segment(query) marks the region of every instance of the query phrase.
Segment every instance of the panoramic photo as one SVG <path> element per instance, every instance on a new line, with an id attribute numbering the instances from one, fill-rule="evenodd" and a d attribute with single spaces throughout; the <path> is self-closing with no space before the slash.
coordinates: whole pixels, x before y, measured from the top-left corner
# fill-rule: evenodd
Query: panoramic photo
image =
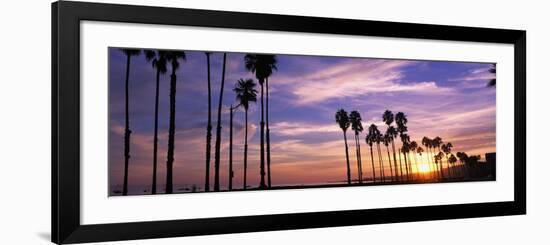
<path id="1" fill-rule="evenodd" d="M 274 54 L 148 49 L 109 47 L 108 52 L 109 120 L 108 124 L 109 195 L 114 196 L 286 189 L 460 182 L 496 180 L 496 64 L 492 63 Z"/>

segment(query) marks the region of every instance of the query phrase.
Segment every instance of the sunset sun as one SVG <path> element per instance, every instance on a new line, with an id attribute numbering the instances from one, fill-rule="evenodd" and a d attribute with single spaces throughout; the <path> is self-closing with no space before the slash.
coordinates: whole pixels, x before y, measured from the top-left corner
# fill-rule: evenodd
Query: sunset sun
<path id="1" fill-rule="evenodd" d="M 418 169 L 420 173 L 425 173 L 430 172 L 430 168 L 428 164 L 422 163 L 423 164 L 419 164 Z"/>

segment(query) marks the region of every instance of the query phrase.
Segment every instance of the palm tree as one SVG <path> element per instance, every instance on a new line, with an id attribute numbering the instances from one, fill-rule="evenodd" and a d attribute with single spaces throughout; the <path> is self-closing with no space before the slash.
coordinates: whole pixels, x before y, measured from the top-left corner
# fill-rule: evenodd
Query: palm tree
<path id="1" fill-rule="evenodd" d="M 468 155 L 466 153 L 462 152 L 457 152 L 456 155 L 460 161 L 462 165 L 463 178 L 468 177 L 469 177 L 469 172 L 467 167 L 466 166 L 467 161 L 468 157 Z"/>
<path id="2" fill-rule="evenodd" d="M 372 172 L 373 178 L 372 176 L 373 182 L 376 182 L 376 174 L 374 162 L 372 146 L 375 141 L 375 128 L 373 127 L 377 127 L 373 124 L 372 123 L 365 138 L 367 145 L 369 145 L 371 156 Z"/>
<path id="3" fill-rule="evenodd" d="M 392 139 L 391 140 L 391 135 L 390 137 L 387 133 L 383 135 L 383 144 L 386 146 L 388 158 L 390 169 L 390 177 L 393 181 L 396 176 L 397 176 L 393 171 L 391 160 L 389 149 L 389 145 Z"/>
<path id="4" fill-rule="evenodd" d="M 207 125 L 206 150 L 205 181 L 205 191 L 208 192 L 209 190 L 210 167 L 211 147 L 212 134 L 211 111 L 211 88 L 210 65 L 210 58 L 211 52 L 205 52 L 207 64 L 207 74 L 208 96 L 208 118 Z"/>
<path id="5" fill-rule="evenodd" d="M 442 152 L 440 150 L 436 156 L 437 160 L 436 162 L 438 162 L 439 166 L 439 170 L 443 179 L 449 178 L 445 176 L 443 170 L 443 157 L 445 157 L 445 154 Z"/>
<path id="6" fill-rule="evenodd" d="M 153 171 L 152 190 L 152 194 L 156 194 L 157 162 L 158 140 L 158 118 L 159 96 L 159 87 L 160 75 L 167 73 L 167 63 L 165 55 L 166 51 L 161 51 L 145 50 L 146 60 L 152 63 L 152 67 L 156 69 L 156 78 L 155 101 L 154 123 L 153 156 Z"/>
<path id="7" fill-rule="evenodd" d="M 383 163 L 380 145 L 381 141 L 383 140 L 380 131 L 376 128 L 374 136 L 375 141 L 377 146 L 377 152 L 379 164 L 379 169 L 382 182 L 385 182 L 385 175 L 383 165 Z M 376 127 L 376 125 L 374 126 Z"/>
<path id="8" fill-rule="evenodd" d="M 424 148 L 423 148 L 420 146 L 419 145 L 416 149 L 416 153 L 420 156 L 420 165 L 424 164 L 423 160 L 423 156 Z"/>
<path id="9" fill-rule="evenodd" d="M 128 167 L 130 156 L 130 139 L 131 131 L 129 127 L 129 80 L 131 61 L 131 57 L 139 55 L 142 51 L 138 49 L 120 49 L 125 54 L 127 59 L 126 62 L 125 90 L 125 122 L 124 145 L 124 157 L 125 161 L 124 166 L 123 189 L 122 195 L 127 195 L 128 189 Z"/>
<path id="10" fill-rule="evenodd" d="M 349 159 L 348 148 L 346 132 L 347 130 L 350 126 L 350 121 L 347 112 L 343 109 L 341 109 L 335 113 L 335 119 L 341 129 L 342 129 L 344 138 L 345 145 L 347 173 L 347 178 L 348 184 L 351 184 L 351 179 L 350 164 Z"/>
<path id="11" fill-rule="evenodd" d="M 457 161 L 457 159 L 454 154 L 451 153 L 449 157 L 448 156 L 448 161 L 453 167 L 453 168 L 454 170 L 454 166 L 454 165 Z M 456 173 L 455 176 L 456 178 Z M 453 172 L 455 171 L 453 170 Z"/>
<path id="12" fill-rule="evenodd" d="M 405 165 L 407 172 L 407 180 L 409 180 L 408 169 L 407 158 L 405 154 L 406 150 L 407 138 L 409 137 L 405 136 L 405 134 L 408 130 L 406 125 L 408 121 L 407 117 L 406 116 L 403 112 L 398 112 L 395 116 L 395 121 L 397 125 L 397 132 L 399 133 L 402 143 L 404 149 L 403 149 Z"/>
<path id="13" fill-rule="evenodd" d="M 394 139 L 397 137 L 398 133 L 394 126 L 391 125 L 394 121 L 394 117 L 393 113 L 389 110 L 386 110 L 383 115 L 383 120 L 386 124 L 387 125 L 387 129 L 385 134 L 388 135 L 392 145 L 393 159 L 394 166 L 395 172 L 395 179 L 398 179 L 399 176 L 397 170 L 397 161 L 395 151 Z M 390 167 L 391 165 L 391 159 L 390 161 Z"/>
<path id="14" fill-rule="evenodd" d="M 356 155 L 358 170 L 358 179 L 359 183 L 362 183 L 362 169 L 361 154 L 360 149 L 359 134 L 363 131 L 362 120 L 360 113 L 356 111 L 355 111 L 350 112 L 349 120 L 350 118 L 351 127 L 355 134 Z"/>
<path id="15" fill-rule="evenodd" d="M 173 170 L 174 155 L 175 121 L 175 115 L 176 93 L 176 83 L 177 79 L 176 75 L 176 71 L 179 67 L 179 60 L 185 60 L 186 56 L 183 51 L 166 51 L 166 57 L 167 63 L 171 64 L 172 71 L 170 85 L 170 91 L 169 98 L 170 102 L 168 142 L 167 162 L 166 193 L 169 194 L 173 193 Z"/>
<path id="16" fill-rule="evenodd" d="M 223 58 L 222 73 L 219 99 L 217 117 L 217 124 L 215 152 L 215 166 L 214 181 L 214 191 L 220 191 L 219 172 L 220 167 L 221 141 L 221 129 L 222 131 L 221 122 L 221 115 L 223 96 L 225 78 L 226 62 L 226 58 L 227 54 L 224 52 Z"/>
<path id="17" fill-rule="evenodd" d="M 260 176 L 261 174 L 260 183 L 260 188 L 264 189 L 267 187 L 265 183 L 265 141 L 264 132 L 265 128 L 264 115 L 264 82 L 273 72 L 277 70 L 277 66 L 276 65 L 277 61 L 275 55 L 267 55 L 251 54 L 247 54 L 244 58 L 245 63 L 245 67 L 249 72 L 255 73 L 256 78 L 257 78 L 261 87 L 261 100 L 261 110 L 260 133 Z M 270 184 L 271 175 L 270 170 L 270 159 L 268 156 L 268 184 Z"/>
<path id="18" fill-rule="evenodd" d="M 248 139 L 248 111 L 250 102 L 257 102 L 257 90 L 255 89 L 256 85 L 252 79 L 240 79 L 233 90 L 236 94 L 236 98 L 240 105 L 244 108 L 245 112 L 245 126 L 244 151 L 243 162 L 244 170 L 243 189 L 247 188 L 246 184 L 247 180 L 247 155 L 248 143 L 247 145 Z"/>
<path id="19" fill-rule="evenodd" d="M 436 160 L 435 157 L 437 155 L 436 150 L 435 140 L 434 139 L 430 139 L 430 143 L 429 141 L 431 151 L 432 153 L 432 158 L 434 162 L 434 168 L 436 169 L 438 178 L 443 178 L 442 173 L 440 170 L 440 165 L 438 165 Z"/>
<path id="20" fill-rule="evenodd" d="M 425 136 L 422 139 L 421 144 L 425 146 L 428 152 L 427 155 L 428 160 L 428 164 L 430 167 L 430 171 L 433 171 L 435 163 L 434 162 L 431 158 L 431 156 L 433 156 L 431 152 L 432 144 L 431 145 L 432 140 L 429 138 Z M 438 172 L 433 172 L 434 177 L 436 177 L 437 173 Z"/>
<path id="21" fill-rule="evenodd" d="M 401 153 L 403 148 L 399 147 L 401 148 L 397 148 L 397 155 L 399 158 L 399 170 L 401 173 L 401 180 L 403 180 L 403 164 L 401 162 Z"/>
<path id="22" fill-rule="evenodd" d="M 405 162 L 405 168 L 406 172 L 407 180 L 410 180 L 411 176 L 410 163 L 410 159 L 408 159 L 408 157 L 407 153 L 409 152 L 410 146 L 410 139 L 408 135 L 406 134 L 401 134 L 400 136 L 402 143 L 402 147 L 401 149 L 403 154 L 403 158 Z"/>
<path id="23" fill-rule="evenodd" d="M 436 136 L 432 141 L 432 146 L 434 150 L 434 152 L 437 151 L 439 155 L 442 155 L 440 147 L 442 144 L 443 143 L 441 138 L 438 136 Z M 445 178 L 443 170 L 443 168 L 441 160 L 443 156 L 441 156 L 439 167 L 440 174 L 441 178 Z"/>
<path id="24" fill-rule="evenodd" d="M 441 149 L 445 155 L 447 162 L 447 170 L 449 178 L 452 176 L 451 173 L 451 168 L 449 160 L 449 154 L 451 154 L 452 148 L 453 147 L 452 143 L 448 142 L 448 143 L 442 145 L 441 148 Z"/>
<path id="25" fill-rule="evenodd" d="M 495 87 L 496 85 L 496 77 L 491 79 L 490 79 L 487 85 L 489 87 Z M 491 64 L 491 66 L 488 71 L 492 74 L 496 74 L 496 64 Z"/>
<path id="26" fill-rule="evenodd" d="M 441 164 L 442 166 L 441 162 L 444 155 L 442 152 L 438 152 L 440 153 L 434 155 L 434 163 L 436 164 L 436 168 L 438 168 L 438 170 L 440 173 L 440 174 L 442 173 Z M 442 176 L 441 174 L 440 176 Z"/>
<path id="27" fill-rule="evenodd" d="M 413 153 L 414 161 L 414 165 L 416 166 L 416 170 L 418 173 L 418 164 L 416 156 L 416 151 L 418 147 L 418 145 L 416 141 L 411 141 L 408 148 L 409 148 L 409 150 Z"/>
<path id="28" fill-rule="evenodd" d="M 229 143 L 229 161 L 228 180 L 229 178 L 228 189 L 232 191 L 232 181 L 234 176 L 233 167 L 233 119 L 234 110 L 238 108 L 239 106 L 240 105 L 235 106 L 235 108 L 232 104 L 230 107 L 230 130 Z"/>

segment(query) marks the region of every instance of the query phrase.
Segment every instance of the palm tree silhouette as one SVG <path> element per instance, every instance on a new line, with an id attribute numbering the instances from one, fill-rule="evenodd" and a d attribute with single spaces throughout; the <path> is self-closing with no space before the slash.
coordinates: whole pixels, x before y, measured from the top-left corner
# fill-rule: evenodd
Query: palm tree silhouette
<path id="1" fill-rule="evenodd" d="M 387 133 L 383 135 L 383 143 L 386 147 L 387 153 L 390 169 L 390 179 L 393 181 L 396 176 L 396 174 L 394 174 L 392 166 L 390 153 L 389 150 L 389 145 L 391 142 L 391 135 L 390 137 Z"/>
<path id="2" fill-rule="evenodd" d="M 433 171 L 435 168 L 435 164 L 434 160 L 430 159 L 432 158 L 430 157 L 434 155 L 431 152 L 432 144 L 432 140 L 429 138 L 425 136 L 422 139 L 421 144 L 425 146 L 428 152 L 427 156 L 428 160 L 428 164 L 430 167 L 430 171 Z M 433 172 L 434 178 L 437 176 L 437 172 Z"/>
<path id="3" fill-rule="evenodd" d="M 256 85 L 252 79 L 239 79 L 233 90 L 236 94 L 237 101 L 239 102 L 239 105 L 243 107 L 245 111 L 245 128 L 244 149 L 243 164 L 244 170 L 243 185 L 243 189 L 247 189 L 247 166 L 248 134 L 248 111 L 250 102 L 257 102 L 257 90 L 255 89 Z"/>
<path id="4" fill-rule="evenodd" d="M 208 99 L 208 111 L 206 145 L 206 155 L 205 170 L 206 168 L 205 175 L 205 192 L 209 192 L 210 188 L 209 189 L 210 183 L 210 164 L 211 150 L 212 130 L 211 113 L 212 115 L 211 104 L 211 87 L 210 64 L 210 58 L 211 52 L 205 52 L 206 59 L 207 63 L 207 77 Z"/>
<path id="5" fill-rule="evenodd" d="M 413 154 L 414 160 L 414 165 L 416 168 L 416 172 L 418 172 L 418 164 L 416 156 L 416 151 L 418 147 L 418 145 L 416 141 L 411 141 L 408 148 L 409 148 L 410 152 L 414 153 Z M 412 174 L 413 172 L 413 177 L 415 176 L 415 172 L 411 170 Z"/>
<path id="6" fill-rule="evenodd" d="M 398 154 L 399 162 L 400 180 L 401 180 L 405 179 L 403 177 L 403 168 L 402 164 L 401 155 L 402 148 L 398 148 L 398 152 L 397 150 Z"/>
<path id="7" fill-rule="evenodd" d="M 131 61 L 131 57 L 139 55 L 142 51 L 138 49 L 132 49 L 126 48 L 121 50 L 126 56 L 127 60 L 126 61 L 126 65 L 125 88 L 125 122 L 124 145 L 124 158 L 125 160 L 124 167 L 123 188 L 122 195 L 126 196 L 128 192 L 128 168 L 130 156 L 130 138 L 131 132 L 129 124 L 129 81 Z"/>
<path id="8" fill-rule="evenodd" d="M 443 167 L 441 163 L 442 157 L 443 157 L 443 153 L 441 151 L 440 147 L 442 143 L 443 143 L 441 138 L 438 136 L 436 136 L 432 141 L 432 148 L 433 146 L 434 150 L 437 150 L 438 154 L 438 155 L 442 155 L 440 156 L 440 160 L 439 169 L 441 178 L 445 178 L 445 176 L 443 172 Z"/>
<path id="9" fill-rule="evenodd" d="M 445 176 L 443 169 L 443 157 L 445 157 L 445 154 L 442 152 L 440 150 L 436 156 L 438 160 L 437 163 L 438 161 L 439 166 L 439 170 L 441 173 L 442 178 L 445 179 L 449 177 L 447 176 Z"/>
<path id="10" fill-rule="evenodd" d="M 167 165 L 166 189 L 166 193 L 169 194 L 173 193 L 173 169 L 174 155 L 175 121 L 175 115 L 176 93 L 176 82 L 177 80 L 176 71 L 179 67 L 179 60 L 185 60 L 186 56 L 183 51 L 166 51 L 166 57 L 167 63 L 171 64 L 172 71 L 170 85 L 170 95 L 169 93 L 170 101 L 170 110 L 168 140 Z"/>
<path id="11" fill-rule="evenodd" d="M 468 169 L 466 165 L 468 157 L 468 155 L 466 153 L 462 152 L 457 152 L 456 155 L 460 161 L 461 163 L 463 175 L 464 178 L 468 178 L 469 177 L 469 173 Z"/>
<path id="12" fill-rule="evenodd" d="M 406 125 L 408 121 L 407 117 L 406 116 L 403 112 L 398 112 L 395 116 L 395 120 L 397 127 L 397 131 L 399 134 L 402 142 L 403 148 L 402 150 L 404 155 L 405 166 L 407 171 L 407 180 L 409 180 L 408 169 L 407 158 L 405 154 L 406 150 L 407 138 L 405 134 L 408 130 Z"/>
<path id="13" fill-rule="evenodd" d="M 448 161 L 452 166 L 454 170 L 454 168 L 454 164 L 457 162 L 457 159 L 454 154 L 451 153 L 448 159 Z M 454 174 L 455 179 L 456 178 L 456 174 Z M 453 173 L 454 171 L 453 169 Z"/>
<path id="14" fill-rule="evenodd" d="M 423 156 L 424 148 L 423 148 L 420 146 L 419 145 L 416 149 L 416 153 L 420 156 L 420 163 L 421 165 L 426 163 L 423 162 Z"/>
<path id="15" fill-rule="evenodd" d="M 367 136 L 366 134 L 365 140 L 370 149 L 371 157 L 372 172 L 373 178 L 372 176 L 373 182 L 376 182 L 376 174 L 372 148 L 373 144 L 375 141 L 375 127 L 377 127 L 373 124 L 372 123 L 370 127 L 369 125 Z"/>
<path id="16" fill-rule="evenodd" d="M 220 189 L 219 172 L 220 168 L 221 142 L 221 132 L 222 128 L 221 123 L 221 112 L 222 108 L 223 96 L 225 78 L 226 62 L 226 58 L 227 54 L 224 52 L 223 58 L 222 73 L 219 99 L 217 117 L 217 124 L 215 152 L 215 162 L 214 187 L 214 191 L 219 191 Z"/>
<path id="17" fill-rule="evenodd" d="M 337 111 L 335 115 L 335 119 L 341 129 L 342 129 L 344 138 L 345 145 L 346 159 L 347 173 L 347 177 L 348 185 L 351 184 L 351 177 L 350 166 L 348 148 L 346 132 L 347 130 L 350 126 L 350 121 L 347 112 L 343 109 L 341 109 Z"/>
<path id="18" fill-rule="evenodd" d="M 445 155 L 447 162 L 447 172 L 450 179 L 452 177 L 451 172 L 451 168 L 449 160 L 449 154 L 451 154 L 452 147 L 453 147 L 452 143 L 448 142 L 448 143 L 442 145 L 441 148 L 442 151 Z"/>
<path id="19" fill-rule="evenodd" d="M 356 155 L 358 168 L 358 179 L 359 183 L 362 183 L 362 170 L 361 155 L 359 138 L 359 134 L 363 131 L 362 120 L 360 113 L 356 111 L 352 111 L 349 116 L 351 127 L 355 134 Z"/>
<path id="20" fill-rule="evenodd" d="M 261 87 L 261 100 L 260 98 L 261 106 L 260 136 L 260 180 L 260 188 L 264 189 L 267 187 L 265 183 L 265 139 L 264 104 L 264 83 L 273 72 L 277 70 L 277 66 L 276 65 L 277 61 L 275 55 L 246 54 L 244 58 L 245 64 L 245 68 L 249 71 L 256 74 L 255 75 L 258 80 Z M 268 157 L 268 183 L 270 187 L 271 172 L 270 174 L 270 154 Z"/>
<path id="21" fill-rule="evenodd" d="M 269 117 L 269 77 L 266 77 L 265 82 L 266 80 L 266 109 L 265 107 L 266 113 L 266 142 L 267 150 L 266 154 L 267 158 L 268 187 L 271 188 L 271 182 L 272 184 L 271 177 L 271 163 L 270 138 Z M 276 64 L 276 60 L 274 56 L 274 60 Z M 274 63 L 275 69 L 276 71 L 276 67 Z"/>
<path id="22" fill-rule="evenodd" d="M 396 129 L 391 125 L 394 121 L 394 117 L 393 113 L 389 110 L 386 110 L 383 115 L 383 120 L 386 124 L 388 126 L 386 131 L 386 135 L 388 135 L 390 140 L 391 140 L 393 156 L 394 165 L 395 173 L 395 177 L 397 180 L 399 176 L 397 170 L 397 161 L 395 152 L 394 139 L 397 137 L 398 133 Z M 390 162 L 390 167 L 391 165 L 391 160 Z"/>
<path id="23" fill-rule="evenodd" d="M 437 175 L 439 179 L 441 179 L 443 178 L 441 168 L 440 170 L 440 165 L 438 165 L 436 160 L 435 158 L 438 153 L 436 151 L 436 144 L 434 139 L 430 139 L 430 145 L 432 153 L 432 157 L 434 161 L 434 167 L 435 167 L 437 171 Z"/>
<path id="24" fill-rule="evenodd" d="M 487 85 L 489 87 L 495 87 L 496 85 L 496 78 L 491 78 L 493 79 L 490 79 Z M 496 74 L 496 64 L 492 64 L 488 71 L 492 74 Z"/>
<path id="25" fill-rule="evenodd" d="M 402 146 L 401 151 L 402 149 L 403 156 L 405 163 L 405 168 L 406 172 L 407 180 L 410 180 L 411 179 L 410 160 L 408 157 L 407 153 L 409 152 L 410 146 L 410 137 L 405 133 L 404 133 L 400 135 L 400 137 L 402 142 Z"/>
<path id="26" fill-rule="evenodd" d="M 233 167 L 233 115 L 234 110 L 238 108 L 239 106 L 240 105 L 235 106 L 235 108 L 232 104 L 230 107 L 230 122 L 229 145 L 229 161 L 228 180 L 229 178 L 228 189 L 232 191 L 232 181 L 234 176 Z"/>
<path id="27" fill-rule="evenodd" d="M 382 182 L 385 182 L 385 177 L 383 163 L 380 145 L 381 141 L 383 140 L 380 131 L 376 128 L 375 129 L 374 133 L 374 137 L 377 147 L 377 152 L 379 164 L 379 169 Z M 369 129 L 370 131 L 370 126 Z M 376 127 L 376 125 L 374 126 Z"/>
<path id="28" fill-rule="evenodd" d="M 167 73 L 167 63 L 165 55 L 166 53 L 165 51 L 161 51 L 145 50 L 145 55 L 147 61 L 152 63 L 152 67 L 156 70 L 156 77 L 155 100 L 154 125 L 153 151 L 153 175 L 151 193 L 156 195 L 157 177 L 157 163 L 158 141 L 158 118 L 159 96 L 159 89 L 160 75 Z"/>

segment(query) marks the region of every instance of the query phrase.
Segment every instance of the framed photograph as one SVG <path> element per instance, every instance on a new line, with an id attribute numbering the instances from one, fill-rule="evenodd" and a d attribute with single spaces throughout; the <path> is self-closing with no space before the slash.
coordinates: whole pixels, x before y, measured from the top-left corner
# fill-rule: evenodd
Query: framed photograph
<path id="1" fill-rule="evenodd" d="M 357 225 L 526 214 L 525 100 L 526 64 L 526 31 L 483 28 L 230 12 L 62 1 L 52 4 L 52 241 L 59 244 Z"/>

